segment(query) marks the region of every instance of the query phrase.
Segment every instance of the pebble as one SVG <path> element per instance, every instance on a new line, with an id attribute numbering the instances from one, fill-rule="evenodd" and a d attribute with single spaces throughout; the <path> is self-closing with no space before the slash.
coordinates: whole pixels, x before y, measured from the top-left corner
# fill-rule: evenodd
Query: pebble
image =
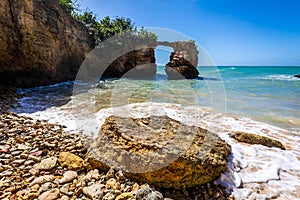
<path id="1" fill-rule="evenodd" d="M 0 173 L 0 178 L 7 176 L 9 176 L 13 174 L 13 171 L 11 170 L 7 170 Z"/>
<path id="2" fill-rule="evenodd" d="M 34 181 L 30 183 L 30 186 L 37 184 L 42 184 L 48 182 L 52 182 L 54 179 L 54 175 L 43 175 L 45 176 L 38 177 L 35 179 L 34 180 Z"/>
<path id="3" fill-rule="evenodd" d="M 130 192 L 126 192 L 128 193 L 123 193 L 117 196 L 116 199 L 117 200 L 130 200 L 133 199 L 131 200 L 135 199 L 132 193 Z"/>
<path id="4" fill-rule="evenodd" d="M 28 146 L 23 144 L 18 144 L 17 147 L 18 150 L 28 150 L 32 148 Z"/>
<path id="5" fill-rule="evenodd" d="M 52 169 L 56 166 L 57 160 L 57 158 L 55 157 L 52 157 L 48 158 L 41 160 L 41 162 L 34 165 L 35 170 L 36 169 L 43 170 L 48 170 Z"/>
<path id="6" fill-rule="evenodd" d="M 121 189 L 121 186 L 119 182 L 116 182 L 118 181 L 114 178 L 112 178 L 108 180 L 105 186 L 108 190 L 109 189 L 117 190 Z"/>
<path id="7" fill-rule="evenodd" d="M 106 193 L 102 199 L 105 200 L 115 200 L 115 195 L 113 193 L 109 192 L 107 193 Z"/>
<path id="8" fill-rule="evenodd" d="M 38 198 L 38 200 L 54 200 L 59 198 L 60 194 L 58 189 L 56 188 L 57 189 L 53 189 L 49 191 L 47 191 L 41 194 Z"/>
<path id="9" fill-rule="evenodd" d="M 100 179 L 100 175 L 98 169 L 94 169 L 94 170 L 89 171 L 85 177 L 82 179 L 85 181 L 89 181 L 87 182 L 92 181 L 92 179 L 95 179 L 96 181 Z"/>
<path id="10" fill-rule="evenodd" d="M 13 164 L 20 165 L 25 162 L 25 159 L 18 159 L 20 160 L 15 160 L 11 163 Z"/>
<path id="11" fill-rule="evenodd" d="M 69 189 L 69 184 L 67 184 L 63 185 L 60 189 L 60 192 L 63 194 L 68 195 Z"/>
<path id="12" fill-rule="evenodd" d="M 50 190 L 52 187 L 52 183 L 51 182 L 47 182 L 43 184 L 40 188 L 40 192 L 44 192 Z"/>
<path id="13" fill-rule="evenodd" d="M 69 182 L 74 180 L 77 176 L 77 172 L 75 171 L 66 171 L 63 176 L 64 177 L 60 179 L 59 182 L 61 184 Z"/>
<path id="14" fill-rule="evenodd" d="M 102 184 L 96 183 L 90 186 L 86 187 L 83 188 L 83 193 L 88 197 L 92 199 L 101 199 L 104 195 L 102 189 L 102 188 L 106 187 Z"/>
<path id="15" fill-rule="evenodd" d="M 71 170 L 78 170 L 83 169 L 84 160 L 78 156 L 74 154 L 67 152 L 61 152 L 59 155 L 59 156 L 58 160 L 61 166 Z"/>

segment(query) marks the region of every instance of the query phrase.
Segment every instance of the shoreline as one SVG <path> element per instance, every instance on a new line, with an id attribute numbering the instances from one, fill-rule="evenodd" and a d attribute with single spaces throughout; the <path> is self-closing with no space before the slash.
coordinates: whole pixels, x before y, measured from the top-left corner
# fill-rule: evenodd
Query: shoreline
<path id="1" fill-rule="evenodd" d="M 234 146 L 233 151 L 233 156 L 230 161 L 228 167 L 228 171 L 222 174 L 220 178 L 214 182 L 210 183 L 210 187 L 205 186 L 206 190 L 217 183 L 225 186 L 222 191 L 227 190 L 227 194 L 231 193 L 234 197 L 243 199 L 254 198 L 260 198 L 265 199 L 269 198 L 286 199 L 291 199 L 300 198 L 296 191 L 300 190 L 300 178 L 297 174 L 300 170 L 300 152 L 296 150 L 299 149 L 296 145 L 299 134 L 292 132 L 264 123 L 256 121 L 243 117 L 224 117 L 225 123 L 222 127 L 214 127 L 220 137 Z M 245 131 L 281 140 L 287 148 L 287 152 L 274 148 L 269 148 L 256 145 L 249 145 L 235 142 L 227 136 L 231 131 Z M 136 104 L 128 105 L 127 108 L 133 109 L 131 115 L 137 117 L 142 115 L 153 114 L 151 108 L 157 111 L 163 108 L 167 109 L 172 118 L 177 117 L 176 110 L 181 109 L 177 106 L 172 104 L 160 104 L 156 106 L 151 105 L 149 110 L 147 104 L 138 103 Z M 52 118 L 51 123 L 55 123 L 59 122 L 68 127 L 64 130 L 74 131 L 66 120 L 66 116 L 61 115 L 68 110 L 62 110 L 58 112 L 60 108 L 56 107 L 51 109 L 46 112 L 42 111 L 31 116 L 37 120 L 45 119 L 46 120 Z M 187 110 L 190 119 L 198 119 L 197 115 L 194 116 L 193 113 L 202 113 L 204 118 L 201 122 L 197 122 L 197 126 L 209 128 L 209 115 L 199 108 L 197 112 L 193 107 Z M 110 109 L 103 109 L 98 115 L 98 119 L 107 117 L 111 113 Z M 269 177 L 266 175 L 274 173 Z M 67 106 L 62 109 L 69 109 Z M 159 106 L 158 110 L 154 108 Z M 249 178 L 253 175 L 253 179 Z M 290 163 L 287 165 L 283 163 Z M 119 109 L 122 109 L 122 105 Z M 198 187 L 196 190 L 200 190 Z"/>
<path id="2" fill-rule="evenodd" d="M 122 195 L 134 199 L 137 194 L 145 190 L 144 188 L 151 188 L 157 195 L 162 194 L 164 198 L 185 199 L 207 199 L 211 198 L 223 200 L 224 199 L 233 199 L 226 193 L 225 188 L 212 182 L 201 186 L 182 190 L 166 189 L 150 186 L 145 183 L 139 183 L 120 175 L 122 172 L 115 171 L 111 170 L 107 171 L 97 171 L 91 162 L 88 162 L 88 154 L 80 139 L 79 135 L 68 133 L 63 131 L 64 127 L 57 124 L 48 124 L 47 121 L 34 120 L 29 117 L 21 116 L 11 113 L 1 114 L 0 126 L 1 130 L 1 151 L 0 186 L 1 190 L 0 195 L 0 199 L 6 199 L 17 198 L 22 196 L 29 199 L 36 198 L 43 199 L 39 196 L 54 195 L 63 199 L 88 199 L 90 198 L 97 199 L 91 191 L 93 186 L 100 186 L 104 188 L 101 191 L 103 196 L 120 199 Z M 72 167 L 65 165 L 60 161 L 62 152 L 66 152 L 77 157 L 74 162 L 76 164 L 76 159 L 84 162 Z M 12 162 L 12 166 L 8 165 Z"/>

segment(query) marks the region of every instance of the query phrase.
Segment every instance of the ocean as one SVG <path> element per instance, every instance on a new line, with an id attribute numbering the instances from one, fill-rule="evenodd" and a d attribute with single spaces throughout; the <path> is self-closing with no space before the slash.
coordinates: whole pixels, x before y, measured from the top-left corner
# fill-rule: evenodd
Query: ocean
<path id="1" fill-rule="evenodd" d="M 106 117 L 113 114 L 122 116 L 143 117 L 154 115 L 165 115 L 188 124 L 204 127 L 215 132 L 232 146 L 232 154 L 229 159 L 228 170 L 215 182 L 223 185 L 239 199 L 266 199 L 270 198 L 287 199 L 299 199 L 300 181 L 300 79 L 293 76 L 300 73 L 300 67 L 273 67 L 257 66 L 246 67 L 238 66 L 216 67 L 198 67 L 200 75 L 198 80 L 168 80 L 163 67 L 158 66 L 156 80 L 111 79 L 94 83 L 91 88 L 89 84 L 78 82 L 67 82 L 48 86 L 18 90 L 23 96 L 15 104 L 11 111 L 30 116 L 37 119 L 45 119 L 55 123 L 66 125 L 68 131 L 80 131 L 86 136 L 96 137 L 99 129 Z M 229 138 L 229 134 L 236 131 L 242 131 L 267 136 L 281 141 L 288 150 L 284 150 L 258 145 L 248 145 L 239 143 Z M 256 190 L 264 190 L 258 194 Z M 75 84 L 76 91 L 72 91 Z"/>
<path id="2" fill-rule="evenodd" d="M 300 67 L 243 67 L 239 66 L 229 67 L 199 67 L 200 75 L 205 80 L 176 80 L 168 81 L 163 67 L 159 65 L 157 73 L 156 80 L 119 80 L 101 81 L 97 86 L 95 92 L 99 98 L 96 102 L 96 109 L 106 108 L 114 106 L 126 105 L 131 103 L 150 102 L 176 103 L 186 106 L 201 106 L 214 108 L 221 113 L 232 116 L 249 118 L 293 131 L 300 131 L 300 79 L 293 76 L 300 73 Z M 72 94 L 72 82 L 66 82 L 56 85 L 19 90 L 19 92 L 26 96 L 18 101 L 16 105 L 16 108 L 12 110 L 18 113 L 32 113 L 46 109 L 50 107 L 63 105 L 69 101 Z"/>

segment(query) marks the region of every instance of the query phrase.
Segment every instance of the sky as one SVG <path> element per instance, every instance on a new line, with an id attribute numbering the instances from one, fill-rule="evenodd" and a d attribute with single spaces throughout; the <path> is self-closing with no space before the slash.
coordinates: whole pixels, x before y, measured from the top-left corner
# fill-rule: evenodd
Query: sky
<path id="1" fill-rule="evenodd" d="M 117 16 L 129 18 L 134 22 L 137 27 L 152 27 L 165 28 L 180 32 L 193 39 L 206 50 L 216 65 L 221 66 L 300 66 L 300 0 L 183 0 L 112 0 L 108 1 L 100 0 L 79 0 L 82 9 L 87 8 L 97 14 L 97 17 L 100 19 L 106 16 L 115 17 Z"/>

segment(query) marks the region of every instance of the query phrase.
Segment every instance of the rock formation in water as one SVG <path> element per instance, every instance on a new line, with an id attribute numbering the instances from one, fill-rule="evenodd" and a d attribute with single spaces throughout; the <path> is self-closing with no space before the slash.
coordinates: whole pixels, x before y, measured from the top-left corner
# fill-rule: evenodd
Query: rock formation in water
<path id="1" fill-rule="evenodd" d="M 300 78 L 300 74 L 295 74 L 297 75 L 293 75 L 295 76 L 293 77 Z"/>
<path id="2" fill-rule="evenodd" d="M 154 78 L 156 74 L 157 68 L 156 64 L 155 63 L 155 56 L 154 49 L 152 48 L 146 48 L 144 49 L 140 49 L 131 51 L 123 55 L 112 62 L 103 73 L 103 77 L 108 78 L 119 78 L 123 77 L 140 79 L 143 78 Z"/>
<path id="3" fill-rule="evenodd" d="M 230 135 L 230 137 L 231 137 L 238 141 L 238 142 L 242 142 L 250 144 L 258 144 L 263 145 L 269 147 L 276 147 L 285 150 L 285 148 L 281 142 L 271 138 L 263 136 L 250 133 L 240 132 L 235 132 Z"/>
<path id="4" fill-rule="evenodd" d="M 45 85 L 74 79 L 81 64 L 84 59 L 93 47 L 94 43 L 85 26 L 63 10 L 58 0 L 1 0 L 0 5 L 0 85 L 12 85 L 20 87 L 28 87 L 40 85 Z"/>
<path id="5" fill-rule="evenodd" d="M 175 51 L 171 53 L 170 58 L 170 62 L 166 64 L 166 66 L 165 70 L 167 74 L 169 79 L 182 79 L 184 78 L 189 79 L 193 79 L 198 77 L 199 73 L 196 67 L 197 67 L 198 63 L 198 53 L 199 53 L 195 44 L 193 41 L 180 41 L 176 42 L 159 42 L 158 44 L 172 47 Z"/>
<path id="6" fill-rule="evenodd" d="M 179 189 L 191 187 L 209 182 L 218 177 L 220 173 L 227 169 L 227 158 L 231 149 L 229 145 L 215 134 L 207 130 L 197 127 L 185 125 L 166 116 L 152 116 L 148 118 L 141 118 L 137 119 L 112 116 L 106 119 L 96 140 L 90 143 L 90 152 L 93 157 L 105 166 L 120 168 L 126 171 L 128 176 L 137 180 L 162 187 Z"/>

